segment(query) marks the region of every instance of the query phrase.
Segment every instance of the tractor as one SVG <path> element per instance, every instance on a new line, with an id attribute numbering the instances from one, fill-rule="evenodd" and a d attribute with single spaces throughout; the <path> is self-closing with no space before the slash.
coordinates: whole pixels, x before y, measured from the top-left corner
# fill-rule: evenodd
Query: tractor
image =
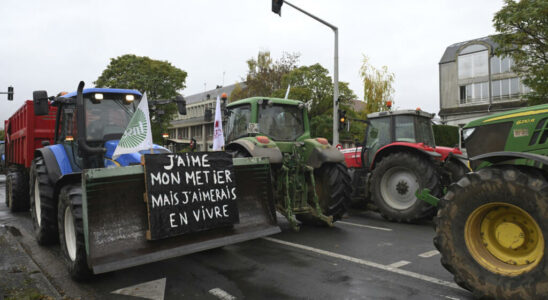
<path id="1" fill-rule="evenodd" d="M 280 232 L 280 228 L 276 224 L 268 161 L 245 159 L 233 160 L 238 198 L 239 222 L 228 228 L 217 228 L 151 241 L 149 237 L 150 220 L 147 213 L 143 156 L 170 152 L 165 148 L 155 145 L 148 149 L 112 157 L 122 136 L 129 131 L 146 130 L 144 122 L 130 122 L 134 113 L 144 117 L 143 111 L 137 108 L 143 96 L 137 90 L 91 88 L 84 90 L 84 82 L 80 82 L 76 92 L 49 98 L 46 91 L 34 91 L 32 101 L 27 101 L 6 123 L 6 166 L 7 170 L 6 203 L 11 211 L 31 210 L 37 244 L 44 245 L 60 242 L 62 255 L 71 276 L 76 280 L 87 279 L 92 275 L 130 267 L 252 239 Z M 179 106 L 179 112 L 184 113 L 184 104 Z M 179 105 L 182 99 L 174 99 Z"/>
<path id="2" fill-rule="evenodd" d="M 293 229 L 299 230 L 298 221 L 307 224 L 324 224 L 331 225 L 343 216 L 350 202 L 351 184 L 342 153 L 337 149 L 329 144 L 326 138 L 311 138 L 307 110 L 301 101 L 276 98 L 253 97 L 228 104 L 225 115 L 225 127 L 226 151 L 231 152 L 236 157 L 267 157 L 271 165 L 271 175 L 274 185 L 274 196 L 277 210 L 288 219 Z"/>
<path id="3" fill-rule="evenodd" d="M 431 120 L 433 115 L 419 109 L 415 110 L 402 110 L 378 112 L 369 114 L 365 122 L 367 125 L 364 142 L 356 147 L 341 150 L 345 156 L 346 163 L 349 168 L 354 189 L 352 197 L 353 204 L 360 207 L 364 206 L 379 211 L 385 219 L 400 222 L 412 222 L 425 218 L 431 218 L 435 213 L 435 207 L 418 199 L 414 193 L 419 189 L 428 188 L 433 195 L 441 195 L 444 189 L 451 182 L 461 177 L 468 169 L 461 151 L 457 148 L 453 148 L 436 146 L 433 133 Z"/>
<path id="4" fill-rule="evenodd" d="M 463 128 L 462 135 L 473 172 L 468 173 L 450 186 L 441 200 L 428 194 L 426 190 L 421 192 L 420 198 L 438 206 L 438 213 L 435 222 L 436 232 L 434 244 L 441 254 L 441 264 L 454 275 L 455 283 L 469 290 L 478 298 L 509 299 L 548 299 L 548 263 L 545 256 L 548 245 L 545 236 L 548 232 L 548 105 L 539 105 L 491 115 L 472 121 Z"/>

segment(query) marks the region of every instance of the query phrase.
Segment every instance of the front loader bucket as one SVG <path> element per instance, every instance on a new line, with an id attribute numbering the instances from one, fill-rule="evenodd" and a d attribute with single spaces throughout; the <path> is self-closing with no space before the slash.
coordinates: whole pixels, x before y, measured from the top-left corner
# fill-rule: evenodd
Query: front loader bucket
<path id="1" fill-rule="evenodd" d="M 142 165 L 126 167 L 95 169 L 86 170 L 83 174 L 83 210 L 84 232 L 88 262 L 89 266 L 95 274 L 108 272 L 228 245 L 278 233 L 280 229 L 277 225 L 271 185 L 270 166 L 266 158 L 239 158 L 234 160 L 238 197 L 239 223 L 234 226 L 197 232 L 159 240 L 152 241 L 146 240 L 146 232 L 148 228 L 147 209 L 144 199 L 145 187 L 144 170 Z"/>

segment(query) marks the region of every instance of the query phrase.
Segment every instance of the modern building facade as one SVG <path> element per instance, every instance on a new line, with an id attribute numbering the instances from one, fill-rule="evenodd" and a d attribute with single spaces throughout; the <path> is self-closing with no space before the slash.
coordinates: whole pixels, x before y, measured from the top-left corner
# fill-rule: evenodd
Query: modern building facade
<path id="1" fill-rule="evenodd" d="M 215 89 L 184 97 L 187 104 L 187 115 L 178 115 L 171 121 L 171 125 L 168 130 L 169 136 L 167 143 L 169 148 L 174 152 L 188 146 L 193 137 L 196 141 L 196 151 L 209 151 L 213 143 L 213 129 L 215 112 L 216 98 L 224 93 L 230 98 L 231 93 L 237 84 L 223 87 L 219 86 Z M 208 109 L 211 113 L 207 118 L 206 115 Z M 245 85 L 240 82 L 242 89 Z"/>
<path id="2" fill-rule="evenodd" d="M 450 125 L 463 125 L 473 120 L 483 116 L 506 110 L 514 109 L 527 105 L 523 96 L 531 90 L 523 84 L 519 77 L 511 70 L 513 62 L 511 58 L 506 57 L 502 58 L 493 54 L 497 44 L 489 37 L 486 37 L 454 44 L 447 47 L 439 63 L 440 97 L 440 110 L 439 114 L 442 123 Z"/>

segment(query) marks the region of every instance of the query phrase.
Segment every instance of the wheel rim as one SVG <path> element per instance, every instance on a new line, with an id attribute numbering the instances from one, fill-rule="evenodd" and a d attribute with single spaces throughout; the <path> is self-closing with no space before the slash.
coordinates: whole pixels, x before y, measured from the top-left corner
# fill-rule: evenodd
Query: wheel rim
<path id="1" fill-rule="evenodd" d="M 516 276 L 534 269 L 538 265 L 544 254 L 544 240 L 542 232 L 537 223 L 531 215 L 517 206 L 505 203 L 491 203 L 479 207 L 469 216 L 465 225 L 465 241 L 468 249 L 473 258 L 482 266 L 492 272 L 508 276 Z"/>
<path id="2" fill-rule="evenodd" d="M 398 210 L 404 210 L 410 208 L 416 201 L 415 191 L 417 191 L 420 187 L 417 176 L 409 169 L 402 167 L 394 167 L 385 172 L 381 180 L 380 187 L 380 192 L 385 203 L 391 207 Z"/>
<path id="3" fill-rule="evenodd" d="M 71 260 L 74 261 L 76 260 L 76 240 L 73 215 L 70 207 L 66 207 L 64 215 L 64 230 L 65 242 L 68 254 Z"/>
<path id="4" fill-rule="evenodd" d="M 41 225 L 41 203 L 39 185 L 38 178 L 35 178 L 34 191 L 34 195 L 35 209 L 36 219 L 39 226 Z"/>

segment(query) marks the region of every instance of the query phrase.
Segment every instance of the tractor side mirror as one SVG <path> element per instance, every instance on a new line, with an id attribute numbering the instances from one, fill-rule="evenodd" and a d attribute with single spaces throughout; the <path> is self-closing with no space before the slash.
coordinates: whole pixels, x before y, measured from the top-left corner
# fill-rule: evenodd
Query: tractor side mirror
<path id="1" fill-rule="evenodd" d="M 35 91 L 33 92 L 34 114 L 37 116 L 47 115 L 49 111 L 49 107 L 48 100 L 47 91 L 42 90 L 40 91 Z"/>
<path id="2" fill-rule="evenodd" d="M 372 128 L 370 134 L 369 133 L 370 138 L 375 139 L 379 138 L 378 137 L 378 129 L 376 128 Z"/>

